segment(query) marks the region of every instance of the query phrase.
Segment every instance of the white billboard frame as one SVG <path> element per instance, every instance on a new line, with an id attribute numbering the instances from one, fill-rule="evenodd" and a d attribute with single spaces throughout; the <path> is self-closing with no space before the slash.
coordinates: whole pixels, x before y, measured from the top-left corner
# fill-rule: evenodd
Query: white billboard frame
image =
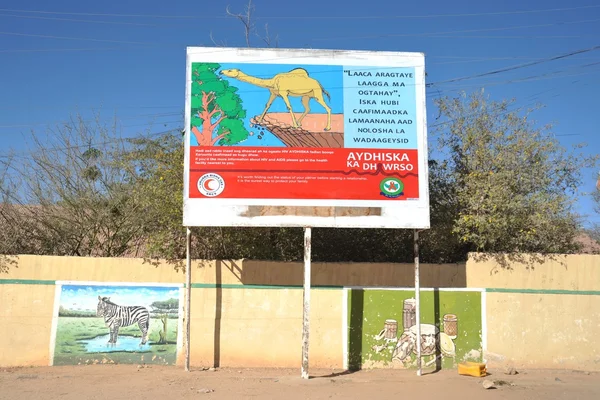
<path id="1" fill-rule="evenodd" d="M 397 229 L 430 229 L 429 187 L 425 76 L 425 57 L 423 53 L 296 49 L 277 49 L 188 47 L 186 57 L 185 124 L 184 190 L 183 197 L 183 225 L 188 227 L 201 226 L 274 227 L 386 228 Z M 379 68 L 406 67 L 414 68 L 416 87 L 416 115 L 415 119 L 417 134 L 419 198 L 412 200 L 356 200 L 256 199 L 206 198 L 189 198 L 190 172 L 190 146 L 192 62 L 275 64 L 336 65 Z M 248 212 L 251 206 L 308 207 L 380 208 L 378 215 L 362 215 L 350 216 L 342 214 L 330 213 L 326 216 L 314 214 L 283 213 L 276 215 L 262 215 Z"/>

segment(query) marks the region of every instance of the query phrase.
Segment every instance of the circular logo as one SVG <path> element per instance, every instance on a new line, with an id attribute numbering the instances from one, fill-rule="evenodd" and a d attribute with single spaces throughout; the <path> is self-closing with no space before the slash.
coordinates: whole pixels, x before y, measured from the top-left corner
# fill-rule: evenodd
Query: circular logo
<path id="1" fill-rule="evenodd" d="M 217 196 L 222 193 L 225 187 L 225 183 L 223 179 L 220 175 L 213 173 L 209 173 L 200 177 L 197 183 L 197 188 L 204 196 L 209 197 L 213 197 Z"/>
<path id="2" fill-rule="evenodd" d="M 381 194 L 387 197 L 397 197 L 402 195 L 404 187 L 403 183 L 400 179 L 392 177 L 387 177 L 381 181 L 380 186 Z"/>

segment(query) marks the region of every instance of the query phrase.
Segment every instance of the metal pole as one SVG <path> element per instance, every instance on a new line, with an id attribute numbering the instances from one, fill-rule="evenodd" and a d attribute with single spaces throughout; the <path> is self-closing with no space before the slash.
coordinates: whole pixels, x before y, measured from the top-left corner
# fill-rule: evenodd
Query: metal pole
<path id="1" fill-rule="evenodd" d="M 190 330 L 191 325 L 190 322 L 191 314 L 190 310 L 191 304 L 191 231 L 189 227 L 187 227 L 186 238 L 186 295 L 185 318 L 186 323 L 185 346 L 185 371 L 190 371 Z"/>
<path id="2" fill-rule="evenodd" d="M 309 379 L 308 368 L 309 364 L 309 360 L 308 356 L 309 352 L 309 325 L 310 303 L 311 273 L 311 227 L 306 227 L 304 231 L 304 271 L 303 294 L 303 320 L 302 341 L 303 345 L 302 350 L 302 364 L 301 375 L 303 379 Z"/>
<path id="3" fill-rule="evenodd" d="M 418 246 L 419 232 L 415 228 L 414 233 L 414 252 L 415 274 L 415 289 L 416 311 L 416 334 L 417 338 L 416 342 L 417 358 L 417 375 L 420 376 L 422 375 L 421 342 L 421 334 L 420 311 L 420 283 L 419 260 L 419 244 Z"/>

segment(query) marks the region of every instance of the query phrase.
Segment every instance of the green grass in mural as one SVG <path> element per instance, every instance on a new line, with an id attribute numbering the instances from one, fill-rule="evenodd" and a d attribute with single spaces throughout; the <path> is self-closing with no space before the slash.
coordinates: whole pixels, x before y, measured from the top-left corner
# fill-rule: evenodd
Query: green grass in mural
<path id="1" fill-rule="evenodd" d="M 357 369 L 371 362 L 384 365 L 392 364 L 392 355 L 394 344 L 390 344 L 391 348 L 385 348 L 381 339 L 377 340 L 376 336 L 381 332 L 387 319 L 395 319 L 398 323 L 398 330 L 397 337 L 400 338 L 403 332 L 403 308 L 405 299 L 414 298 L 414 291 L 376 290 L 364 290 L 356 289 L 349 292 L 349 366 L 353 369 Z M 464 360 L 481 361 L 481 292 L 449 291 L 422 291 L 421 296 L 421 324 L 430 324 L 435 325 L 444 333 L 443 317 L 447 314 L 455 314 L 458 319 L 458 335 L 453 341 L 455 348 L 455 357 L 441 357 L 441 368 L 455 368 L 456 364 Z M 372 348 L 382 346 L 384 350 L 377 352 Z M 423 358 L 424 362 L 435 357 Z M 415 355 L 411 354 L 410 358 L 414 361 Z M 414 366 L 409 363 L 408 367 Z"/>
<path id="2" fill-rule="evenodd" d="M 65 365 L 99 363 L 135 363 L 158 364 L 174 364 L 176 357 L 177 330 L 178 320 L 174 318 L 169 318 L 167 324 L 167 344 L 158 344 L 160 337 L 159 333 L 163 328 L 162 322 L 158 319 L 151 319 L 148 341 L 149 345 L 149 350 L 137 351 L 102 352 L 87 352 L 85 344 L 81 340 L 99 339 L 109 334 L 109 329 L 105 326 L 102 318 L 80 317 L 59 317 L 57 327 L 54 358 L 54 365 Z M 135 338 L 138 342 L 141 338 L 141 332 L 136 325 L 119 329 L 119 338 L 124 340 Z"/>

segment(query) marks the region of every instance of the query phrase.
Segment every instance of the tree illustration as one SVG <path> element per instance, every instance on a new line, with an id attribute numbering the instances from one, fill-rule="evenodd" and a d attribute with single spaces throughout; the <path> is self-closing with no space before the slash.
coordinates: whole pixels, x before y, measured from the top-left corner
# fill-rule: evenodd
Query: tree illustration
<path id="1" fill-rule="evenodd" d="M 168 320 L 170 315 L 175 316 L 177 315 L 179 307 L 179 300 L 172 298 L 165 301 L 156 301 L 151 304 L 152 312 L 153 316 L 159 318 L 163 325 L 163 330 L 159 332 L 159 344 L 167 344 L 167 336 Z"/>
<path id="2" fill-rule="evenodd" d="M 217 71 L 221 66 L 216 63 L 193 63 L 192 68 L 191 113 L 191 130 L 200 146 L 233 145 L 247 138 L 249 134 L 243 123 L 246 113 L 242 106 L 242 100 L 237 93 L 238 89 L 230 85 L 228 81 L 219 76 Z"/>

